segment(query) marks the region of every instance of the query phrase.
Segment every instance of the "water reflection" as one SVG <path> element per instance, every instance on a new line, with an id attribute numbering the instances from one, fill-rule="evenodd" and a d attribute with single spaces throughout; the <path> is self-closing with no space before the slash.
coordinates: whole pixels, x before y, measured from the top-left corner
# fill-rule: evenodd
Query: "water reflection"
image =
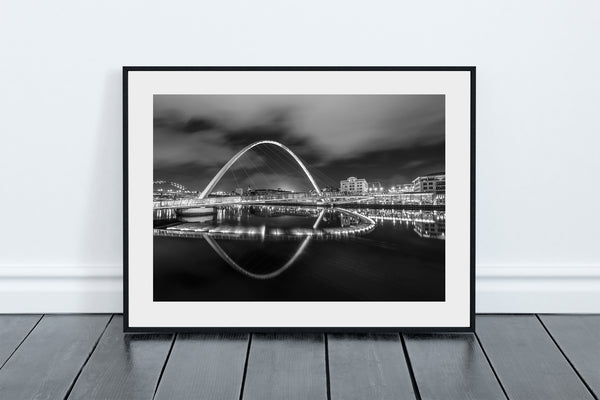
<path id="1" fill-rule="evenodd" d="M 239 272 L 251 278 L 258 279 L 271 279 L 277 277 L 293 265 L 296 260 L 300 257 L 312 237 L 311 235 L 307 235 L 290 259 L 280 267 L 273 271 L 268 273 L 255 273 L 239 265 L 234 259 L 230 257 L 210 234 L 204 233 L 203 236 L 216 253 L 234 269 Z M 325 214 L 325 209 L 321 209 L 317 218 L 313 225 L 313 229 L 317 229 Z"/>
<path id="2" fill-rule="evenodd" d="M 187 210 L 184 216 L 172 209 L 154 211 L 154 236 L 163 237 L 194 239 L 202 239 L 231 268 L 247 277 L 263 280 L 275 278 L 290 268 L 302 256 L 311 240 L 328 240 L 339 241 L 367 236 L 384 224 L 402 225 L 401 230 L 412 229 L 419 237 L 427 239 L 445 239 L 445 215 L 444 211 L 357 208 L 353 209 L 294 206 L 251 205 L 253 206 L 229 206 L 201 210 L 196 214 Z M 247 246 L 242 254 L 236 255 L 241 247 L 227 244 L 227 242 L 240 240 L 256 244 L 255 250 L 249 252 L 261 257 L 259 263 L 253 258 L 249 261 Z M 387 238 L 382 240 L 381 235 L 388 236 L 389 227 L 374 235 L 374 239 L 383 244 Z M 281 241 L 293 243 L 299 241 L 298 245 L 283 245 Z M 270 244 L 265 250 L 265 242 L 276 242 L 282 244 Z M 277 257 L 272 257 L 273 251 L 277 251 Z"/>
<path id="3" fill-rule="evenodd" d="M 356 212 L 369 217 L 380 224 L 384 221 L 391 221 L 394 226 L 397 223 L 401 223 L 411 227 L 420 237 L 431 239 L 438 239 L 445 240 L 445 211 L 431 210 L 416 210 L 394 209 L 374 209 L 365 208 L 361 209 L 355 209 Z"/>

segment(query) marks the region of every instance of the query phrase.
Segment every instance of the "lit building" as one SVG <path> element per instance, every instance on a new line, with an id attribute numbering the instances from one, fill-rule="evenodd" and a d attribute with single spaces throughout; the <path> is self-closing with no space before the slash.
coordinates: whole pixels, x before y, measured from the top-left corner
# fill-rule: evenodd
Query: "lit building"
<path id="1" fill-rule="evenodd" d="M 432 192 L 436 193 L 441 192 L 445 192 L 445 173 L 435 173 L 422 176 L 418 177 L 413 180 L 414 192 Z"/>
<path id="2" fill-rule="evenodd" d="M 415 192 L 421 192 L 432 193 L 434 194 L 433 201 L 434 205 L 445 205 L 445 173 L 439 172 L 441 173 L 436 173 L 430 174 L 416 178 L 413 182 Z"/>
<path id="3" fill-rule="evenodd" d="M 355 177 L 349 177 L 348 179 L 340 181 L 340 192 L 350 194 L 365 194 L 368 190 L 368 184 L 366 180 L 362 178 L 359 179 Z"/>
<path id="4" fill-rule="evenodd" d="M 413 192 L 414 190 L 414 184 L 410 183 L 406 183 L 408 184 L 399 184 L 392 187 L 391 190 L 393 192 L 403 193 L 408 192 Z"/>

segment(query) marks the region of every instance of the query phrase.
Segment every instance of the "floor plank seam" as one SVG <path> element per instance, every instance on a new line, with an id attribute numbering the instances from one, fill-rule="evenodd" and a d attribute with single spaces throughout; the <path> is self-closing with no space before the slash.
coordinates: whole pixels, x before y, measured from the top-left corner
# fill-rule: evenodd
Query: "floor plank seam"
<path id="1" fill-rule="evenodd" d="M 329 354 L 328 338 L 328 334 L 327 333 L 323 333 L 324 337 L 325 351 L 326 383 L 326 388 L 327 400 L 331 400 L 331 394 L 330 375 Z"/>
<path id="2" fill-rule="evenodd" d="M 422 400 L 414 372 L 412 365 L 403 334 L 399 332 L 399 335 L 404 355 L 412 385 L 416 400 Z"/>
<path id="3" fill-rule="evenodd" d="M 249 335 L 247 349 L 243 372 L 241 386 L 240 391 L 239 400 L 242 400 L 244 392 L 245 385 L 248 367 L 251 346 L 253 334 L 249 332 Z"/>
<path id="4" fill-rule="evenodd" d="M 154 391 L 152 398 L 154 400 L 158 391 L 164 372 L 165 371 L 172 351 L 177 338 L 178 334 L 174 333 L 171 342 L 168 352 L 160 372 L 159 375 Z"/>
<path id="5" fill-rule="evenodd" d="M 538 314 L 534 314 L 552 341 L 573 370 L 585 387 L 595 400 L 598 400 L 598 397 L 594 393 L 592 389 L 581 375 L 569 358 L 562 349 L 542 320 Z"/>
<path id="6" fill-rule="evenodd" d="M 473 333 L 491 369 L 504 395 L 507 400 L 511 400 L 507 393 L 492 363 L 477 333 L 474 331 Z"/>
<path id="7" fill-rule="evenodd" d="M 44 316 L 46 314 L 42 314 L 38 320 L 29 331 L 16 347 L 10 354 L 8 357 L 0 367 L 0 371 L 17 351 L 29 336 L 35 329 L 38 325 Z"/>
<path id="8" fill-rule="evenodd" d="M 98 346 L 100 341 L 114 317 L 113 313 L 108 320 L 104 328 L 98 337 L 88 355 L 79 369 L 76 375 L 70 385 L 64 397 L 64 400 L 68 399 L 80 376 L 83 370 L 92 356 Z"/>

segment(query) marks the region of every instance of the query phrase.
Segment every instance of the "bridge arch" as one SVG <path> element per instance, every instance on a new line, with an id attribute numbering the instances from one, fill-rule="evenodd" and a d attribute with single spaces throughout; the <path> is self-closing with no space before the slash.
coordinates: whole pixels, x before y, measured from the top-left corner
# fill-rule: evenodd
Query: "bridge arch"
<path id="1" fill-rule="evenodd" d="M 306 175 L 319 196 L 323 196 L 314 179 L 302 161 L 287 147 L 279 142 L 268 140 L 263 140 L 251 144 L 245 147 L 229 160 L 213 178 L 199 196 L 200 200 L 207 197 L 222 178 L 235 162 L 248 151 L 256 146 L 268 144 L 274 145 L 281 148 L 291 155 L 294 160 L 298 163 Z"/>

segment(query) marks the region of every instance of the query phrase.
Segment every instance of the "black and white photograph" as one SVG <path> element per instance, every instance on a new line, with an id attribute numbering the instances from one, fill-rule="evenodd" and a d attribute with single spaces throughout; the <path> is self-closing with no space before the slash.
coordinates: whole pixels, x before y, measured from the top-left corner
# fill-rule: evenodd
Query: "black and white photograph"
<path id="1" fill-rule="evenodd" d="M 159 94 L 153 95 L 153 301 L 413 301 L 428 302 L 445 300 L 445 209 L 446 189 L 445 166 L 445 98 L 444 94 L 418 95 L 180 95 Z"/>
<path id="2" fill-rule="evenodd" d="M 474 70 L 469 67 L 225 67 L 125 67 L 124 74 L 125 172 L 125 265 L 124 300 L 127 305 L 127 329 L 262 329 L 383 329 L 393 327 L 472 330 L 474 307 L 474 162 Z"/>

